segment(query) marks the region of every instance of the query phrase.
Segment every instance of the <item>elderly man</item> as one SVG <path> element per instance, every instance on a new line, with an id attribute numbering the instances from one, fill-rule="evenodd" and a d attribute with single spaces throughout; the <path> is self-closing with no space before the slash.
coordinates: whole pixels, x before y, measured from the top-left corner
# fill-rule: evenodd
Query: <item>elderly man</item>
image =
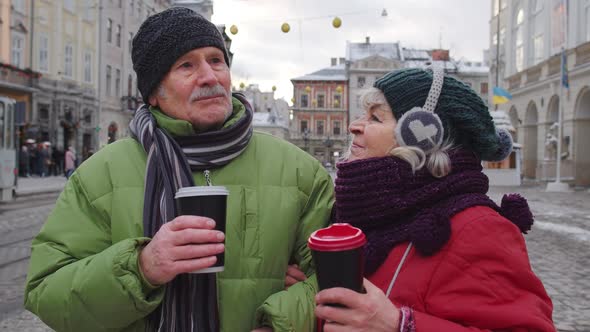
<path id="1" fill-rule="evenodd" d="M 332 181 L 320 163 L 292 145 L 268 135 L 252 132 L 252 109 L 241 95 L 232 96 L 228 57 L 221 34 L 213 24 L 186 8 L 172 8 L 148 18 L 142 25 L 133 41 L 132 59 L 138 79 L 138 87 L 147 105 L 138 109 L 130 126 L 134 138 L 121 139 L 97 152 L 74 172 L 39 235 L 34 239 L 25 297 L 26 308 L 36 314 L 47 324 L 58 331 L 195 331 L 199 330 L 246 331 L 261 327 L 278 331 L 309 331 L 314 329 L 313 309 L 317 282 L 311 277 L 284 290 L 286 269 L 289 263 L 296 263 L 309 277 L 313 275 L 311 256 L 306 244 L 311 232 L 327 224 L 333 200 Z M 215 221 L 199 216 L 177 216 L 173 196 L 180 187 L 206 184 L 210 181 L 229 189 L 226 234 L 214 230 Z M 225 270 L 217 274 L 189 274 L 215 264 L 215 255 L 225 250 Z M 195 315 L 207 305 L 210 317 Z M 200 285 L 209 285 L 204 296 Z"/>

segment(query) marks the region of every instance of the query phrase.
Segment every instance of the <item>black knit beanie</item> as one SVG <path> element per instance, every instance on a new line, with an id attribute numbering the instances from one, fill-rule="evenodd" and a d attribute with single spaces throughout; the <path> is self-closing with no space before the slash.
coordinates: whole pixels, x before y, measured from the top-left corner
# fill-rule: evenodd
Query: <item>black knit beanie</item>
<path id="1" fill-rule="evenodd" d="M 149 104 L 149 97 L 175 62 L 186 53 L 194 49 L 211 46 L 223 51 L 226 64 L 230 65 L 228 56 L 223 37 L 215 25 L 197 13 L 187 8 L 179 7 L 174 7 L 148 17 L 142 24 L 132 42 L 132 57 L 133 67 L 137 75 L 137 85 L 145 103 Z"/>
<path id="2" fill-rule="evenodd" d="M 444 128 L 444 138 L 473 151 L 481 160 L 498 161 L 505 159 L 510 153 L 512 149 L 512 139 L 509 133 L 503 130 L 497 131 L 487 107 L 483 101 L 469 86 L 454 78 L 445 76 L 440 96 L 436 105 L 435 112 L 441 120 Z M 422 107 L 427 99 L 433 80 L 432 71 L 413 68 L 392 71 L 376 81 L 374 87 L 382 91 L 397 121 L 414 107 Z"/>

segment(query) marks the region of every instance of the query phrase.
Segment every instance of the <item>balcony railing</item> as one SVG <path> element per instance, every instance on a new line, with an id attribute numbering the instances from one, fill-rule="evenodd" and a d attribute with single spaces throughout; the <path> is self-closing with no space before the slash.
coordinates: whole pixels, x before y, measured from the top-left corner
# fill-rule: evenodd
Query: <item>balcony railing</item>
<path id="1" fill-rule="evenodd" d="M 33 71 L 29 68 L 25 69 L 18 68 L 10 64 L 0 63 L 0 80 L 11 84 L 24 86 L 27 87 L 32 87 L 33 80 L 40 78 L 41 74 Z"/>

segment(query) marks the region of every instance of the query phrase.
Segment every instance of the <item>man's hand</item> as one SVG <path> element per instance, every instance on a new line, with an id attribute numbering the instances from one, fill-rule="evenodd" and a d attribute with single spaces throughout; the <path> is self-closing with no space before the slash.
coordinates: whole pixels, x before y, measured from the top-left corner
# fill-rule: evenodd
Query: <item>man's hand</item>
<path id="1" fill-rule="evenodd" d="M 287 289 L 294 284 L 300 281 L 302 281 L 306 280 L 306 276 L 299 268 L 297 264 L 293 264 L 288 266 L 288 269 L 286 273 L 285 288 L 286 289 Z"/>
<path id="2" fill-rule="evenodd" d="M 162 285 L 172 280 L 176 275 L 195 271 L 212 266 L 216 261 L 216 254 L 222 253 L 225 248 L 223 242 L 226 236 L 220 231 L 214 230 L 215 222 L 211 219 L 204 217 L 186 215 L 177 217 L 160 228 L 149 243 L 141 251 L 139 257 L 139 266 L 146 280 L 153 285 Z"/>

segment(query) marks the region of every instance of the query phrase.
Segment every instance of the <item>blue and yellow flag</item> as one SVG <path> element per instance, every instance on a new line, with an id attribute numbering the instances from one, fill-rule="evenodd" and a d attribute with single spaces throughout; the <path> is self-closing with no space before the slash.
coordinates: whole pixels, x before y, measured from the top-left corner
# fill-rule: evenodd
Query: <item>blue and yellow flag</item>
<path id="1" fill-rule="evenodd" d="M 499 87 L 494 87 L 493 90 L 493 104 L 503 104 L 507 102 L 512 99 L 512 95 L 510 93 L 503 89 Z"/>

